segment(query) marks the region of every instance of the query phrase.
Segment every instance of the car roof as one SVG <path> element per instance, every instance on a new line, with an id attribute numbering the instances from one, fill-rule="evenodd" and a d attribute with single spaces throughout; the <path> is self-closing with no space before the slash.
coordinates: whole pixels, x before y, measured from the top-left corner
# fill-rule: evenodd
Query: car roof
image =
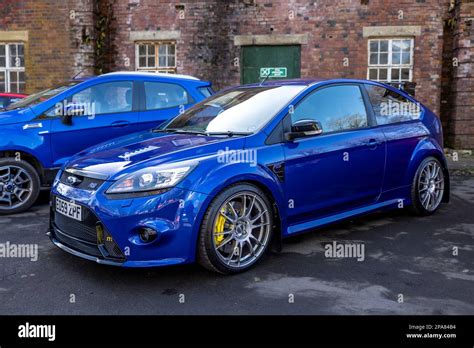
<path id="1" fill-rule="evenodd" d="M 28 96 L 26 94 L 18 93 L 2 93 L 4 92 L 0 93 L 0 96 L 5 97 L 24 97 Z"/>
<path id="2" fill-rule="evenodd" d="M 164 79 L 177 80 L 188 80 L 201 81 L 201 80 L 193 76 L 188 75 L 163 73 L 147 72 L 124 71 L 120 71 L 118 72 L 114 72 L 108 73 L 98 76 L 99 77 L 117 76 L 132 77 L 155 77 Z"/>
<path id="3" fill-rule="evenodd" d="M 238 87 L 250 87 L 273 86 L 289 86 L 293 85 L 310 86 L 317 84 L 322 84 L 345 83 L 360 83 L 377 85 L 382 86 L 386 88 L 403 92 L 403 91 L 391 85 L 381 82 L 371 80 L 361 79 L 351 79 L 339 78 L 333 79 L 311 78 L 302 78 L 300 79 L 276 80 L 269 80 L 262 83 L 256 83 L 244 85 Z"/>

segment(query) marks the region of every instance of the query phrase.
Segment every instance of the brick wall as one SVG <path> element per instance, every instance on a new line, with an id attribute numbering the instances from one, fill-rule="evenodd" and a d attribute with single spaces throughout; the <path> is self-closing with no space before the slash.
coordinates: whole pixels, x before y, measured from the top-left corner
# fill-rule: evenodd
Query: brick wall
<path id="1" fill-rule="evenodd" d="M 448 121 L 446 129 L 447 137 L 447 143 L 451 146 L 457 148 L 474 148 L 474 2 L 470 1 L 456 1 L 455 16 L 455 26 L 451 33 L 452 58 L 457 59 L 456 64 L 451 64 L 451 81 L 446 112 Z"/>
<path id="2" fill-rule="evenodd" d="M 422 32 L 415 37 L 413 81 L 417 83 L 416 96 L 442 117 L 448 143 L 461 147 L 474 148 L 473 138 L 474 134 L 473 123 L 472 31 L 473 2 L 457 0 L 454 15 L 459 20 L 451 30 L 444 25 L 445 20 L 454 14 L 448 12 L 451 0 L 409 0 L 405 1 L 385 0 L 229 0 L 180 0 L 78 0 L 2 0 L 0 11 L 0 30 L 29 30 L 29 40 L 26 46 L 26 66 L 28 93 L 46 87 L 68 78 L 84 69 L 83 76 L 98 71 L 135 70 L 135 45 L 130 36 L 131 32 L 178 32 L 177 45 L 177 72 L 194 75 L 212 82 L 217 89 L 240 83 L 240 69 L 238 64 L 242 48 L 234 44 L 234 38 L 239 35 L 270 35 L 307 34 L 307 42 L 301 45 L 301 77 L 326 77 L 367 78 L 367 38 L 363 34 L 363 27 L 394 26 L 398 27 L 419 26 Z M 98 48 L 96 37 L 105 29 L 105 37 Z M 449 65 L 453 57 L 459 57 L 459 66 L 455 68 Z M 105 28 L 99 21 L 106 18 Z M 345 58 L 349 64 L 344 66 Z"/>
<path id="3" fill-rule="evenodd" d="M 93 64 L 93 44 L 85 45 L 82 41 L 84 27 L 92 28 L 92 0 L 69 1 L 2 0 L 0 8 L 0 29 L 9 31 L 22 30 L 28 31 L 28 40 L 25 45 L 26 92 L 30 93 L 53 86 L 68 79 L 85 66 Z M 76 10 L 76 16 L 71 17 L 71 10 Z"/>
<path id="4" fill-rule="evenodd" d="M 362 36 L 362 27 L 367 26 L 400 26 L 417 25 L 422 27 L 422 35 L 415 38 L 414 71 L 414 80 L 417 84 L 416 96 L 439 114 L 440 109 L 441 69 L 443 46 L 443 16 L 447 9 L 447 1 L 434 1 L 424 0 L 404 2 L 394 1 L 370 0 L 366 6 L 359 1 L 290 1 L 286 0 L 270 1 L 169 1 L 161 2 L 142 0 L 113 3 L 114 18 L 113 23 L 116 33 L 114 47 L 118 53 L 118 58 L 111 69 L 134 69 L 134 44 L 129 39 L 129 31 L 156 30 L 178 30 L 182 33 L 178 43 L 178 72 L 189 74 L 212 80 L 218 88 L 240 83 L 240 70 L 234 64 L 234 58 L 240 58 L 240 47 L 234 45 L 234 35 L 260 34 L 269 35 L 309 33 L 308 43 L 301 47 L 301 77 L 330 77 L 367 78 L 367 38 Z M 179 18 L 179 5 L 184 5 L 184 19 Z M 124 57 L 129 57 L 132 64 L 126 67 Z M 349 58 L 349 66 L 343 66 L 344 58 Z"/>

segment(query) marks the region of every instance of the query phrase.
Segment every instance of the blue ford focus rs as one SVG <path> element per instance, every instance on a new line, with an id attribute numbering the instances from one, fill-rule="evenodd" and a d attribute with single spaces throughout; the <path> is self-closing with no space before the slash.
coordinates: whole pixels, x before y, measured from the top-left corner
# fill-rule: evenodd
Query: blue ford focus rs
<path id="1" fill-rule="evenodd" d="M 344 219 L 375 211 L 408 207 L 420 215 L 433 214 L 443 202 L 449 201 L 449 177 L 442 147 L 442 132 L 440 120 L 430 110 L 402 91 L 380 83 L 362 80 L 297 80 L 293 81 L 275 81 L 227 89 L 197 104 L 158 128 L 118 138 L 81 152 L 64 165 L 57 175 L 52 188 L 51 205 L 50 238 L 55 245 L 71 254 L 103 264 L 136 267 L 160 266 L 198 262 L 210 270 L 226 274 L 237 273 L 248 269 L 261 259 L 271 243 L 279 244 L 283 238 L 307 231 Z"/>

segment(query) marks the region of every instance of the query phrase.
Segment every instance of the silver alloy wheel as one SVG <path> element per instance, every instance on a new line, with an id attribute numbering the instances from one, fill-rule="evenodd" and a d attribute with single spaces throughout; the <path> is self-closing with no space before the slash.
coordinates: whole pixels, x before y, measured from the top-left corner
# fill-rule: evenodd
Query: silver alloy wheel
<path id="1" fill-rule="evenodd" d="M 422 205 L 427 211 L 432 212 L 438 207 L 441 202 L 443 196 L 444 190 L 444 176 L 443 171 L 440 165 L 437 161 L 432 160 L 426 163 L 421 170 L 418 181 L 418 188 L 419 198 Z"/>
<path id="2" fill-rule="evenodd" d="M 26 170 L 18 166 L 9 165 L 0 167 L 0 207 L 2 208 L 13 209 L 18 207 L 25 203 L 31 197 L 33 190 L 33 183 L 31 177 Z"/>
<path id="3" fill-rule="evenodd" d="M 271 230 L 270 221 L 270 209 L 262 198 L 250 191 L 246 191 L 237 193 L 227 199 L 221 206 L 213 224 L 213 242 L 214 248 L 220 260 L 229 267 L 237 269 L 246 267 L 256 261 L 265 250 L 269 239 Z"/>

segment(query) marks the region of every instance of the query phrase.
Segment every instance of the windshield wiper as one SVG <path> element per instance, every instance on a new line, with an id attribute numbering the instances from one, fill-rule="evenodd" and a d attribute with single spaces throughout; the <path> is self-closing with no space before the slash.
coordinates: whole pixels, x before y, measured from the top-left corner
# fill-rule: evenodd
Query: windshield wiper
<path id="1" fill-rule="evenodd" d="M 172 129 L 174 128 L 166 129 L 160 129 L 156 128 L 151 130 L 153 131 L 151 132 L 156 133 L 174 133 L 179 129 Z"/>
<path id="2" fill-rule="evenodd" d="M 241 132 L 228 131 L 224 132 L 207 132 L 206 134 L 210 136 L 215 135 L 227 135 L 228 137 L 237 136 L 243 136 L 253 134 L 250 132 Z"/>
<path id="3" fill-rule="evenodd" d="M 224 135 L 229 137 L 236 136 L 243 136 L 248 135 L 253 133 L 249 132 L 236 132 L 232 131 L 218 132 L 207 132 L 202 130 L 182 129 L 174 128 L 170 128 L 168 129 L 153 129 L 153 132 L 160 133 L 166 133 L 187 134 L 192 134 L 210 136 L 215 136 Z"/>

